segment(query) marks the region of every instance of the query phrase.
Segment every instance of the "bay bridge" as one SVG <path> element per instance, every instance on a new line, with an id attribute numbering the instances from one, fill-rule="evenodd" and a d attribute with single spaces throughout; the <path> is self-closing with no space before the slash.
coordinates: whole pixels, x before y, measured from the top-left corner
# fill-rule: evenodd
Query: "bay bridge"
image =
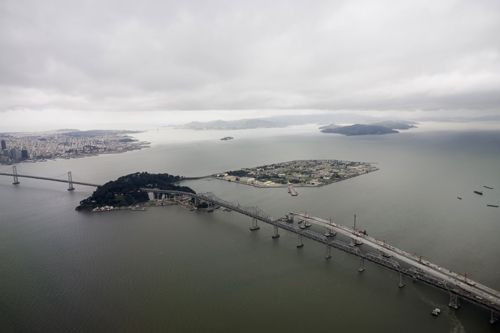
<path id="1" fill-rule="evenodd" d="M 485 309 L 490 312 L 490 324 L 497 323 L 500 312 L 500 292 L 486 286 L 463 275 L 457 273 L 370 236 L 365 231 L 357 230 L 355 221 L 353 228 L 331 221 L 297 212 L 290 212 L 286 216 L 274 219 L 257 207 L 246 207 L 239 204 L 221 199 L 211 193 L 195 193 L 149 188 L 140 189 L 155 196 L 182 197 L 191 199 L 195 206 L 204 203 L 211 207 L 222 207 L 229 211 L 233 211 L 246 216 L 250 218 L 250 231 L 256 231 L 260 229 L 259 222 L 265 223 L 273 227 L 272 239 L 280 238 L 280 229 L 296 235 L 297 239 L 297 248 L 304 248 L 304 239 L 308 239 L 321 244 L 326 248 L 324 256 L 327 260 L 332 258 L 332 248 L 351 254 L 359 258 L 359 273 L 366 271 L 365 262 L 370 262 L 388 269 L 399 275 L 398 287 L 403 289 L 406 280 L 419 281 L 446 292 L 449 296 L 449 306 L 454 309 L 460 309 L 461 301 L 465 301 Z M 67 179 L 61 179 L 18 174 L 15 165 L 12 173 L 0 173 L 0 176 L 8 176 L 13 177 L 13 185 L 20 185 L 19 178 L 28 178 L 49 181 L 67 183 L 69 192 L 74 190 L 74 185 L 97 187 L 101 185 L 91 183 L 74 181 L 70 171 Z"/>

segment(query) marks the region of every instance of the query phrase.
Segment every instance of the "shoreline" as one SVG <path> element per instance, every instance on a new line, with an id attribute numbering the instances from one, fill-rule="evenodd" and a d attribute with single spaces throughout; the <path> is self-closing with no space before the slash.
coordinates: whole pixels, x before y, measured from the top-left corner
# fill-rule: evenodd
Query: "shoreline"
<path id="1" fill-rule="evenodd" d="M 51 161 L 66 160 L 75 159 L 79 159 L 91 157 L 95 157 L 103 155 L 119 154 L 133 151 L 137 151 L 149 148 L 151 148 L 151 142 L 143 142 L 144 144 L 139 145 L 135 148 L 132 148 L 120 151 L 104 151 L 106 152 L 83 154 L 74 156 L 62 157 L 58 157 L 43 159 L 39 159 L 33 160 L 31 159 L 14 162 L 9 164 L 5 163 L 0 163 L 0 166 L 10 166 L 28 163 L 42 163 Z"/>

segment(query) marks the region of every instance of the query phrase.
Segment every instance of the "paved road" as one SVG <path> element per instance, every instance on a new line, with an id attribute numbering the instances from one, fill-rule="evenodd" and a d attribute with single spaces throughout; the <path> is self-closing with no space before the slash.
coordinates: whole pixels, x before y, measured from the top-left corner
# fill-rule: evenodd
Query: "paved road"
<path id="1" fill-rule="evenodd" d="M 348 227 L 316 217 L 312 217 L 305 214 L 297 213 L 291 213 L 310 223 L 332 229 L 338 233 L 350 238 L 356 241 L 361 242 L 365 245 L 418 269 L 433 277 L 441 280 L 448 284 L 452 284 L 473 295 L 478 300 L 486 300 L 492 306 L 500 310 L 500 294 L 499 292 L 470 279 L 465 282 L 463 277 L 456 273 L 452 272 L 447 269 L 434 264 L 401 250 L 374 238 L 363 234 Z"/>

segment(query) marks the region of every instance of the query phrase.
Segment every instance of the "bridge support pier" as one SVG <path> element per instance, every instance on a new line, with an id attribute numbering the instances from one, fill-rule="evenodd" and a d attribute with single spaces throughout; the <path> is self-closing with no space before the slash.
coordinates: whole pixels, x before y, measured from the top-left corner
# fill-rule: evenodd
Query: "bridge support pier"
<path id="1" fill-rule="evenodd" d="M 272 239 L 278 239 L 280 236 L 279 232 L 278 227 L 276 224 L 274 227 L 274 233 L 272 237 Z"/>
<path id="2" fill-rule="evenodd" d="M 75 189 L 73 185 L 72 176 L 72 175 L 71 171 L 68 171 L 68 189 L 66 190 L 71 191 L 73 191 Z"/>
<path id="3" fill-rule="evenodd" d="M 460 308 L 460 304 L 458 295 L 450 293 L 450 300 L 448 306 L 456 310 L 458 310 Z"/>
<path id="4" fill-rule="evenodd" d="M 331 247 L 328 245 L 326 245 L 325 255 L 325 259 L 328 260 L 332 258 L 331 251 Z"/>
<path id="5" fill-rule="evenodd" d="M 498 317 L 500 315 L 496 312 L 492 310 L 491 309 L 490 321 L 489 321 L 492 325 L 496 323 L 498 321 Z"/>
<path id="6" fill-rule="evenodd" d="M 253 218 L 252 217 L 251 224 L 251 225 L 249 229 L 251 231 L 256 231 L 260 229 L 259 225 L 258 227 L 258 223 L 257 219 Z"/>
<path id="7" fill-rule="evenodd" d="M 300 234 L 298 234 L 298 243 L 296 247 L 298 248 L 302 248 L 304 245 L 302 239 L 302 235 Z"/>
<path id="8" fill-rule="evenodd" d="M 11 184 L 16 185 L 20 184 L 19 180 L 18 179 L 17 168 L 14 164 L 13 169 L 13 183 Z"/>
<path id="9" fill-rule="evenodd" d="M 403 288 L 405 286 L 403 278 L 403 276 L 402 272 L 399 272 L 399 282 L 398 286 L 399 288 Z"/>
<path id="10" fill-rule="evenodd" d="M 364 258 L 362 256 L 360 259 L 360 267 L 358 268 L 358 272 L 364 272 L 365 268 L 364 262 Z"/>

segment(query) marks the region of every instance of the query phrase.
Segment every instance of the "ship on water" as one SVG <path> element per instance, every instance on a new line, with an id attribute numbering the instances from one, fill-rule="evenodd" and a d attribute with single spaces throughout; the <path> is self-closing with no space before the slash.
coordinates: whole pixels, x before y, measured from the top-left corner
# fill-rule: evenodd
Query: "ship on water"
<path id="1" fill-rule="evenodd" d="M 292 184 L 288 184 L 288 193 L 292 196 L 297 196 L 298 194 L 298 193 L 295 189 Z"/>

